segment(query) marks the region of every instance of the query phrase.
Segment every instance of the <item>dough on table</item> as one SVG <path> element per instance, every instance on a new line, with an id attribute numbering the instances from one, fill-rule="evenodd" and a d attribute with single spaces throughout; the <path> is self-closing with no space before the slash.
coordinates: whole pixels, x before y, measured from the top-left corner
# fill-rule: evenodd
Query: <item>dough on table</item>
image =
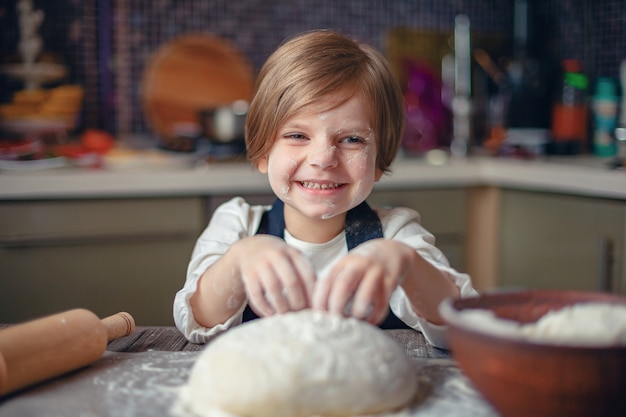
<path id="1" fill-rule="evenodd" d="M 326 313 L 305 310 L 254 320 L 231 329 L 208 344 L 193 367 L 188 383 L 181 389 L 180 407 L 200 416 L 283 417 L 307 417 L 316 416 L 335 417 L 373 415 L 401 409 L 411 401 L 417 391 L 417 377 L 415 365 L 395 341 L 378 328 L 359 320 Z"/>

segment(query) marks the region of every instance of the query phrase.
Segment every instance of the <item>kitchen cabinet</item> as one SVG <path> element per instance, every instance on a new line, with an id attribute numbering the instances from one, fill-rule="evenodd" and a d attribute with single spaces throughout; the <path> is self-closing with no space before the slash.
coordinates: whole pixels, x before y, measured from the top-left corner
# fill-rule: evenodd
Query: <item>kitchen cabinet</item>
<path id="1" fill-rule="evenodd" d="M 602 290 L 626 294 L 626 256 L 625 245 L 626 223 L 626 202 L 618 200 L 582 197 L 562 194 L 531 192 L 503 189 L 501 197 L 499 242 L 499 270 L 498 285 L 505 287 L 540 288 L 587 290 Z"/>
<path id="2" fill-rule="evenodd" d="M 626 223 L 626 202 L 618 200 L 584 197 L 562 194 L 504 189 L 498 190 L 491 189 L 491 202 L 497 208 L 490 208 L 489 220 L 482 219 L 483 224 L 490 222 L 495 226 L 486 236 L 474 234 L 473 244 L 494 249 L 480 256 L 482 287 L 541 289 L 599 290 L 626 294 L 626 251 L 625 247 Z M 489 277 L 489 264 L 494 275 Z"/>
<path id="3" fill-rule="evenodd" d="M 138 325 L 172 325 L 172 304 L 175 292 L 184 284 L 186 268 L 195 240 L 206 223 L 206 201 L 200 197 L 168 198 L 91 199 L 43 201 L 0 201 L 0 322 L 16 322 L 77 307 L 90 309 L 100 316 L 107 316 L 119 311 L 127 311 L 133 315 Z"/>

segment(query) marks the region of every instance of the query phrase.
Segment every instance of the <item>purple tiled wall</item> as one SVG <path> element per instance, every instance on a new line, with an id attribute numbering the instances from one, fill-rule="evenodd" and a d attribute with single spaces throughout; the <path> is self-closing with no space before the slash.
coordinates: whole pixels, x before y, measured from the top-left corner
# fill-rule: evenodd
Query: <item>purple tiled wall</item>
<path id="1" fill-rule="evenodd" d="M 220 35 L 235 44 L 257 68 L 285 37 L 301 31 L 316 28 L 334 28 L 372 44 L 384 51 L 386 34 L 395 26 L 438 31 L 451 31 L 455 15 L 461 13 L 469 15 L 473 31 L 488 32 L 511 37 L 513 1 L 485 0 L 396 0 L 392 1 L 364 0 L 327 1 L 323 0 L 84 0 L 58 0 L 52 3 L 40 0 L 33 3 L 46 12 L 46 20 L 41 29 L 47 49 L 67 63 L 70 69 L 69 81 L 84 84 L 87 91 L 84 124 L 121 132 L 143 133 L 147 130 L 138 97 L 139 80 L 148 58 L 161 44 L 176 35 L 188 32 L 204 32 Z M 584 69 L 591 77 L 606 76 L 616 77 L 620 61 L 626 57 L 626 3 L 622 0 L 548 0 L 537 2 L 540 17 L 537 28 L 552 59 L 556 62 L 563 58 L 579 58 L 584 64 Z M 14 55 L 17 38 L 15 7 L 16 0 L 0 0 L 0 58 L 4 61 Z M 7 100 L 12 91 L 21 87 L 14 81 L 0 75 L 0 101 Z"/>
<path id="2" fill-rule="evenodd" d="M 387 2 L 372 0 L 333 1 L 307 0 L 292 1 L 278 0 L 250 1 L 225 1 L 180 0 L 176 2 L 164 1 L 151 1 L 115 2 L 116 11 L 126 17 L 126 31 L 114 33 L 115 42 L 124 56 L 132 57 L 132 62 L 120 62 L 118 68 L 127 78 L 135 80 L 140 78 L 146 61 L 154 50 L 165 41 L 175 35 L 188 32 L 206 32 L 220 35 L 233 43 L 250 59 L 255 68 L 259 68 L 271 52 L 288 36 L 306 30 L 318 28 L 335 28 L 384 50 L 384 36 L 390 28 L 399 26 L 449 30 L 457 13 L 469 13 L 476 30 L 506 31 L 510 7 L 497 6 L 499 1 L 475 1 L 443 2 L 435 0 L 421 1 L 399 1 Z M 143 120 L 140 116 L 118 121 L 118 129 L 123 130 L 144 130 Z M 130 86 L 133 100 L 124 104 L 128 106 L 127 112 L 137 107 L 138 84 L 133 82 Z"/>

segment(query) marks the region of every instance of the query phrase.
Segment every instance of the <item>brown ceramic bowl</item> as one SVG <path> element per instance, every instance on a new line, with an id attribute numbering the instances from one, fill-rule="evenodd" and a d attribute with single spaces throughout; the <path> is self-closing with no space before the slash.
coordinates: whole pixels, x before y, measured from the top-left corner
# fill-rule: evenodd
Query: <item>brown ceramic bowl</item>
<path id="1" fill-rule="evenodd" d="M 604 293 L 588 292 L 539 290 L 494 294 L 485 294 L 478 297 L 458 300 L 444 300 L 440 309 L 442 316 L 448 324 L 448 336 L 452 353 L 460 368 L 482 394 L 503 417 L 606 416 L 626 416 L 626 346 L 613 346 L 607 347 L 562 345 L 524 340 L 515 337 L 499 335 L 484 329 L 476 330 L 464 325 L 459 316 L 462 310 L 478 308 L 492 310 L 497 317 L 515 320 L 521 323 L 535 322 L 547 312 L 580 302 L 595 301 L 626 304 L 626 297 Z"/>

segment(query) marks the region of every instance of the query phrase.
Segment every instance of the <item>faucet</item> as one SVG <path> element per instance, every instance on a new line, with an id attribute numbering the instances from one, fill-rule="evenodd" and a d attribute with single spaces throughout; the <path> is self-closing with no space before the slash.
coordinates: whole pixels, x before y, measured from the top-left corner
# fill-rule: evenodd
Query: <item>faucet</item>
<path id="1" fill-rule="evenodd" d="M 470 34 L 470 23 L 469 18 L 465 15 L 458 15 L 455 17 L 454 40 L 454 90 L 455 94 L 452 102 L 453 124 L 453 136 L 450 148 L 452 156 L 462 158 L 466 157 L 471 136 L 471 120 L 472 106 L 470 97 L 471 95 L 471 63 Z"/>

